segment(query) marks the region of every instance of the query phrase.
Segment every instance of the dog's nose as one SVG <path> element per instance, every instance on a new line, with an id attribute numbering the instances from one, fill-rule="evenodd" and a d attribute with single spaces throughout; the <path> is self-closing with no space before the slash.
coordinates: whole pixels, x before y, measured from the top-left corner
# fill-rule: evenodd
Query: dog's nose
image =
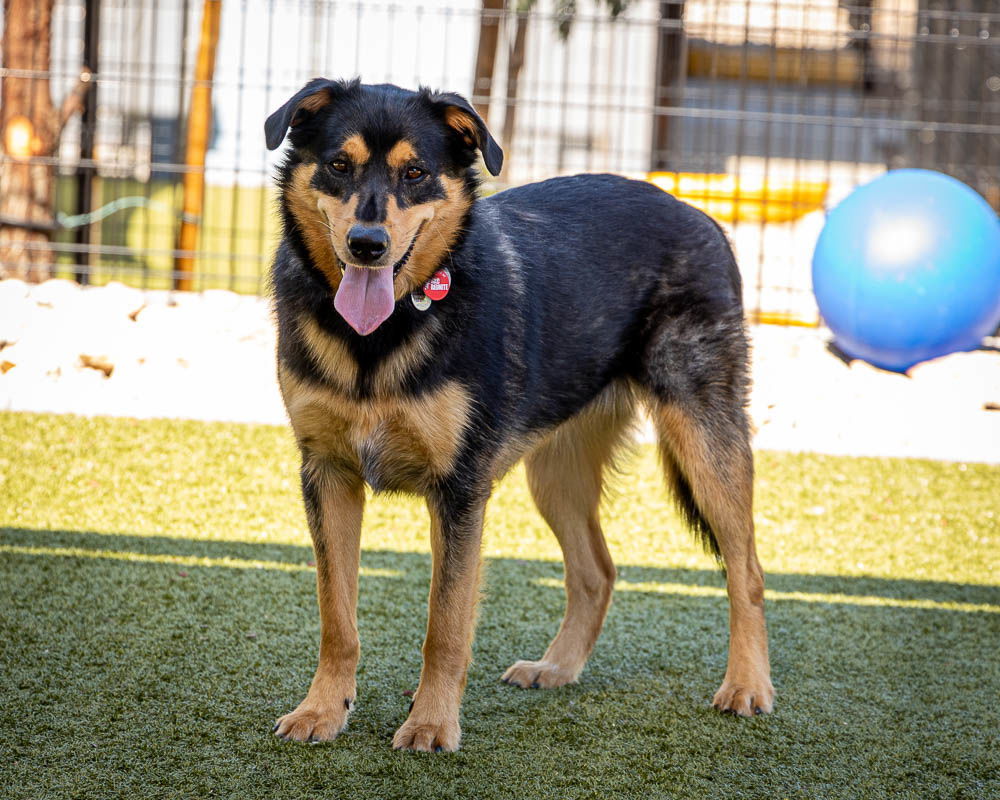
<path id="1" fill-rule="evenodd" d="M 384 228 L 355 225 L 348 231 L 347 238 L 348 248 L 353 256 L 362 264 L 370 264 L 375 262 L 387 251 L 389 244 L 389 237 Z"/>

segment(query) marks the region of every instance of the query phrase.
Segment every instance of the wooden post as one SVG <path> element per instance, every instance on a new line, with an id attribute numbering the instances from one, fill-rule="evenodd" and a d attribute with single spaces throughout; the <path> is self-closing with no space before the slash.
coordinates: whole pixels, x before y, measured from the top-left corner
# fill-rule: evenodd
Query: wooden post
<path id="1" fill-rule="evenodd" d="M 54 154 L 59 131 L 59 116 L 52 102 L 49 82 L 51 23 L 54 0 L 4 0 L 3 67 L 10 70 L 25 71 L 30 74 L 3 77 L 0 92 L 0 127 L 3 159 L 0 163 L 0 277 L 19 277 L 39 282 L 51 276 L 54 258 L 49 242 L 54 228 L 53 205 L 54 167 L 38 160 Z"/>
<path id="2" fill-rule="evenodd" d="M 507 181 L 510 167 L 514 159 L 513 146 L 517 117 L 520 75 L 525 61 L 525 53 L 530 17 L 530 4 L 521 0 L 515 6 L 514 13 L 507 17 L 507 23 L 513 28 L 513 37 L 507 32 L 507 38 L 513 40 L 508 59 L 506 85 L 506 102 L 501 142 L 506 151 L 502 171 L 502 180 Z"/>
<path id="3" fill-rule="evenodd" d="M 204 0 L 200 39 L 188 119 L 185 162 L 186 170 L 183 181 L 183 207 L 181 224 L 177 241 L 174 288 L 189 292 L 194 286 L 193 280 L 195 257 L 203 211 L 205 180 L 204 172 L 205 156 L 211 131 L 211 92 L 219 34 L 222 0 Z"/>
<path id="4" fill-rule="evenodd" d="M 471 100 L 476 110 L 485 122 L 489 123 L 489 109 L 493 88 L 493 83 L 501 17 L 504 7 L 504 0 L 482 0 L 479 35 L 475 68 L 475 73 Z"/>

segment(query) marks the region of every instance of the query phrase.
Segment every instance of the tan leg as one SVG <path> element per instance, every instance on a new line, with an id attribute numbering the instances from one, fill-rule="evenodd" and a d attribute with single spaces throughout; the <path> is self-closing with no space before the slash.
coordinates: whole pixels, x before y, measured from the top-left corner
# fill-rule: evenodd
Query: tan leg
<path id="1" fill-rule="evenodd" d="M 344 729 L 356 695 L 355 674 L 360 652 L 356 621 L 361 526 L 365 492 L 360 482 L 346 480 L 341 476 L 316 468 L 304 466 L 302 472 L 302 488 L 316 556 L 318 600 L 321 625 L 321 636 L 318 667 L 307 695 L 297 708 L 277 721 L 274 732 L 281 738 L 300 741 L 317 741 L 332 740 Z"/>
<path id="2" fill-rule="evenodd" d="M 764 588 L 763 573 L 756 554 L 752 513 L 753 471 L 752 454 L 744 425 L 718 425 L 713 427 L 700 423 L 701 418 L 674 405 L 653 403 L 652 413 L 660 438 L 663 461 L 668 474 L 688 486 L 698 510 L 711 529 L 726 567 L 730 614 L 730 641 L 727 671 L 722 685 L 712 701 L 715 708 L 744 716 L 773 710 L 774 691 L 770 679 L 767 637 L 764 618 Z"/>
<path id="3" fill-rule="evenodd" d="M 565 563 L 566 612 L 557 635 L 539 661 L 517 661 L 502 676 L 503 681 L 524 688 L 553 688 L 577 681 L 600 633 L 610 603 L 616 573 L 599 523 L 598 512 L 604 468 L 631 417 L 631 406 L 609 414 L 588 413 L 565 425 L 526 458 L 528 483 L 537 507 L 559 541 Z"/>
<path id="4" fill-rule="evenodd" d="M 393 748 L 430 752 L 458 750 L 460 742 L 459 710 L 470 661 L 478 595 L 481 536 L 486 497 L 459 503 L 428 502 L 431 518 L 432 573 L 427 630 L 423 650 L 423 668 L 408 719 L 395 733 Z"/>

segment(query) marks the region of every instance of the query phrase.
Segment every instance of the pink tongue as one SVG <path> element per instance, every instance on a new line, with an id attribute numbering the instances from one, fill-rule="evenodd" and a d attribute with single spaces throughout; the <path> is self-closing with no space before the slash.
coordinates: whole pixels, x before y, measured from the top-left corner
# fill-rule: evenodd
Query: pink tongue
<path id="1" fill-rule="evenodd" d="M 393 272 L 391 266 L 375 269 L 346 265 L 344 274 L 335 296 L 334 305 L 343 318 L 361 335 L 366 335 L 373 331 L 393 313 L 395 303 L 393 288 Z"/>

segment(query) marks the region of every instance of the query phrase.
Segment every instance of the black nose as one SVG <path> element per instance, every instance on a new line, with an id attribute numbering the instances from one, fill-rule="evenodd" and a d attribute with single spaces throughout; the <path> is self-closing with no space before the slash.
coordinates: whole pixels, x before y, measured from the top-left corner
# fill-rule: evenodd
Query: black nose
<path id="1" fill-rule="evenodd" d="M 389 244 L 389 238 L 384 228 L 378 227 L 369 227 L 361 225 L 355 225 L 348 231 L 347 238 L 348 248 L 353 256 L 362 264 L 370 264 L 375 262 L 387 251 Z"/>

